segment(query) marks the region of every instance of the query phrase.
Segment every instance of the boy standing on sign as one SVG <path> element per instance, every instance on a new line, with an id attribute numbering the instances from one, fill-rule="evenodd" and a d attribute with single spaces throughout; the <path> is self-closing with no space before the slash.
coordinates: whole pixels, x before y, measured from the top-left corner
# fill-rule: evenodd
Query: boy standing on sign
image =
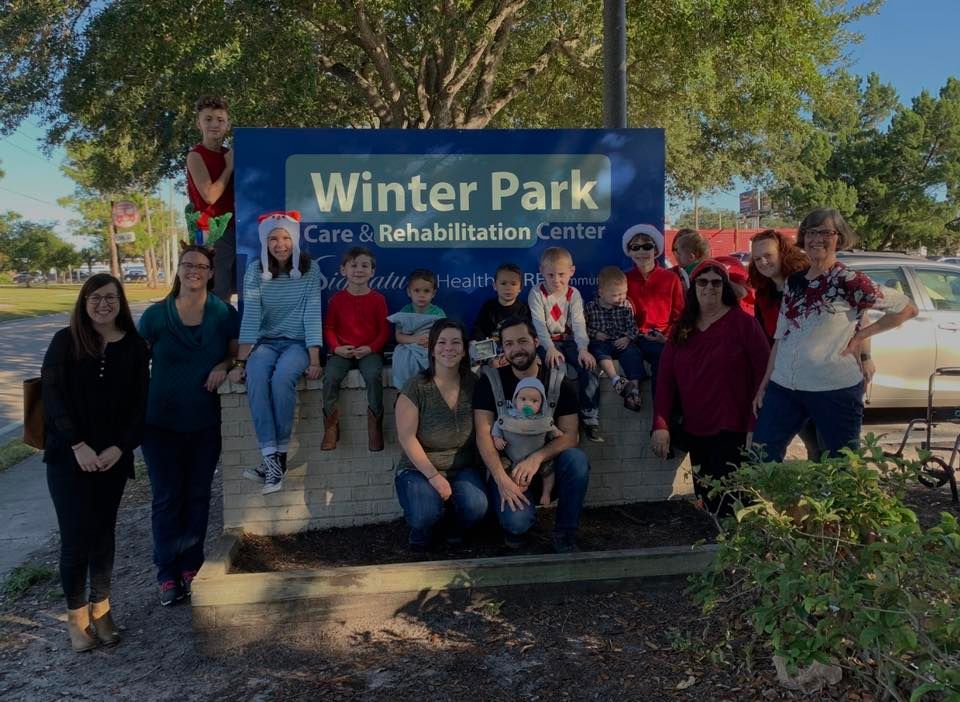
<path id="1" fill-rule="evenodd" d="M 186 158 L 188 198 L 194 210 L 215 217 L 234 212 L 234 185 L 233 180 L 234 152 L 223 145 L 230 126 L 226 100 L 219 97 L 203 96 L 196 101 L 197 125 L 203 140 L 191 149 Z M 235 224 L 232 218 L 226 230 L 214 245 L 215 257 L 214 294 L 228 303 L 235 288 L 235 263 L 236 235 Z"/>

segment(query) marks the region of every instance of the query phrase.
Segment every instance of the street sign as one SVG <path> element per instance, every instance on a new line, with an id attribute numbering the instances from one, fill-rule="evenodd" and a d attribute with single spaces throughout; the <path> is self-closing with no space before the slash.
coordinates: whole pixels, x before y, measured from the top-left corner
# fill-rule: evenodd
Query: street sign
<path id="1" fill-rule="evenodd" d="M 137 225 L 140 220 L 140 216 L 136 203 L 129 201 L 118 201 L 113 203 L 112 212 L 114 226 L 119 229 L 128 229 Z"/>
<path id="2" fill-rule="evenodd" d="M 118 244 L 127 244 L 135 242 L 135 232 L 117 232 L 114 236 L 115 242 Z"/>

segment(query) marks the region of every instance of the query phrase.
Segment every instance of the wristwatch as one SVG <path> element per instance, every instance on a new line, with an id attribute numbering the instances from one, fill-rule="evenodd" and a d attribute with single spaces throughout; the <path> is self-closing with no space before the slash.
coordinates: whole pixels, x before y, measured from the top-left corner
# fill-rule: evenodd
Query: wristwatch
<path id="1" fill-rule="evenodd" d="M 862 353 L 861 352 L 860 357 L 861 362 L 865 362 L 866 361 L 871 360 L 871 354 L 869 353 Z"/>
<path id="2" fill-rule="evenodd" d="M 246 359 L 235 359 L 231 367 L 231 369 L 239 367 L 240 368 L 245 368 L 246 363 Z"/>

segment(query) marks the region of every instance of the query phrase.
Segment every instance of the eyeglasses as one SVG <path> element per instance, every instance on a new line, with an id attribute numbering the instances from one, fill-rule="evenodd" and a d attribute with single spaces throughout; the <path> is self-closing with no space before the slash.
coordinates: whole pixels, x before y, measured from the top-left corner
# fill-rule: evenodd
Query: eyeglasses
<path id="1" fill-rule="evenodd" d="M 708 288 L 706 287 L 711 286 L 716 289 L 721 288 L 723 284 L 723 280 L 721 278 L 709 279 L 701 277 L 696 279 L 696 283 L 697 287 L 702 288 Z"/>
<path id="2" fill-rule="evenodd" d="M 804 231 L 804 236 L 807 238 L 827 238 L 831 236 L 838 235 L 839 231 L 828 229 L 809 229 Z"/>
<path id="3" fill-rule="evenodd" d="M 93 295 L 87 296 L 86 300 L 88 304 L 97 307 L 102 303 L 105 303 L 111 307 L 117 304 L 119 300 L 119 296 L 115 294 L 101 295 L 95 294 Z"/>
<path id="4" fill-rule="evenodd" d="M 651 243 L 643 243 L 641 244 L 633 244 L 628 247 L 629 251 L 635 252 L 643 250 L 644 251 L 649 251 L 655 249 L 655 245 Z"/>
<path id="5" fill-rule="evenodd" d="M 187 262 L 183 262 L 179 264 L 184 270 L 188 271 L 192 271 L 196 270 L 201 272 L 205 272 L 210 270 L 212 266 L 205 264 L 195 264 Z"/>

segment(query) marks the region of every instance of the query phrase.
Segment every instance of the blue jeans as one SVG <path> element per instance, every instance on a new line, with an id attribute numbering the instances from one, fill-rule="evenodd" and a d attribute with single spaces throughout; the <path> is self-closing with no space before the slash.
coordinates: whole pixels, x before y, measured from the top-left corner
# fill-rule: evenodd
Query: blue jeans
<path id="1" fill-rule="evenodd" d="M 629 380 L 643 380 L 648 376 L 644 363 L 643 355 L 638 346 L 632 343 L 628 344 L 624 349 L 617 349 L 612 341 L 596 341 L 590 341 L 589 350 L 597 360 L 610 359 L 619 361 L 624 376 Z"/>
<path id="2" fill-rule="evenodd" d="M 199 570 L 204 561 L 204 544 L 208 522 L 212 480 L 221 451 L 221 439 L 218 427 L 192 432 L 175 432 L 152 426 L 146 426 L 141 449 L 147 466 L 152 490 L 152 522 L 154 546 L 154 562 L 158 570 L 158 582 L 180 579 L 183 573 Z"/>
<path id="3" fill-rule="evenodd" d="M 641 335 L 634 341 L 641 354 L 644 361 L 648 363 L 650 367 L 651 389 L 651 394 L 655 396 L 658 370 L 661 355 L 666 344 L 648 339 Z"/>
<path id="4" fill-rule="evenodd" d="M 309 355 L 303 341 L 290 339 L 266 338 L 259 341 L 249 356 L 246 365 L 246 390 L 257 440 L 263 456 L 276 452 L 286 452 L 291 434 L 296 403 L 296 385 L 309 364 Z"/>
<path id="5" fill-rule="evenodd" d="M 863 412 L 863 382 L 847 388 L 827 391 L 813 391 L 791 390 L 770 381 L 767 387 L 753 437 L 753 445 L 762 445 L 765 458 L 771 461 L 782 461 L 790 442 L 811 419 L 815 423 L 821 450 L 835 457 L 843 447 L 857 448 L 859 441 Z"/>
<path id="6" fill-rule="evenodd" d="M 577 371 L 578 381 L 580 410 L 579 415 L 584 424 L 595 425 L 599 424 L 599 414 L 597 402 L 597 394 L 599 387 L 599 379 L 596 373 L 581 366 L 578 359 L 578 348 L 572 339 L 553 342 L 555 347 L 563 353 L 567 364 L 573 367 Z M 546 354 L 541 346 L 540 352 Z"/>
<path id="7" fill-rule="evenodd" d="M 479 469 L 469 468 L 457 471 L 450 480 L 452 494 L 446 504 L 423 474 L 417 469 L 401 470 L 395 477 L 396 492 L 410 530 L 409 543 L 413 546 L 426 546 L 430 543 L 434 528 L 445 514 L 445 509 L 449 507 L 449 535 L 460 538 L 466 531 L 484 518 L 488 509 L 484 475 Z"/>
<path id="8" fill-rule="evenodd" d="M 558 499 L 555 523 L 555 532 L 559 534 L 573 534 L 577 531 L 589 480 L 589 463 L 585 452 L 578 448 L 570 448 L 562 452 L 553 459 L 555 481 L 555 489 Z M 533 485 L 524 492 L 530 503 L 515 511 L 507 505 L 501 510 L 501 497 L 499 489 L 495 481 L 491 479 L 487 483 L 489 500 L 497 514 L 502 529 L 510 536 L 522 536 L 535 524 L 535 505 L 540 494 L 535 495 Z M 535 484 L 541 485 L 538 479 Z"/>

